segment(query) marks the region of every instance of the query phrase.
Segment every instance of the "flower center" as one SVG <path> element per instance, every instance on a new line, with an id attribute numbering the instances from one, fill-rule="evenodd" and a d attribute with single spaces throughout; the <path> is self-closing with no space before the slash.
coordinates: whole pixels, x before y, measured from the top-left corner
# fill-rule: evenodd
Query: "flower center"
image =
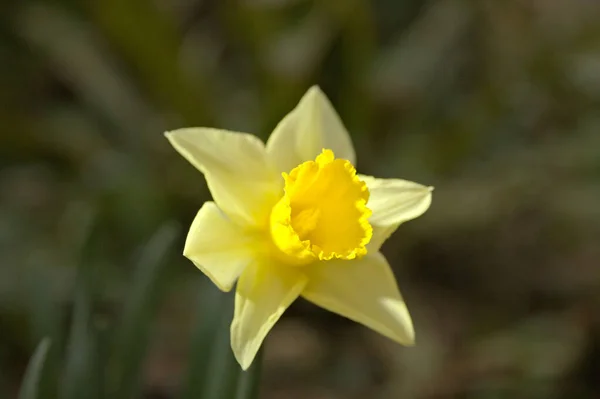
<path id="1" fill-rule="evenodd" d="M 289 174 L 283 173 L 285 182 L 284 195 L 273 208 L 270 219 L 270 229 L 274 243 L 292 263 L 303 264 L 316 260 L 343 259 L 352 259 L 365 255 L 367 251 L 366 247 L 372 236 L 372 228 L 368 221 L 372 211 L 366 207 L 369 197 L 369 192 L 365 183 L 358 178 L 355 168 L 349 161 L 335 158 L 332 151 L 326 149 L 312 161 L 307 161 L 294 168 Z"/>

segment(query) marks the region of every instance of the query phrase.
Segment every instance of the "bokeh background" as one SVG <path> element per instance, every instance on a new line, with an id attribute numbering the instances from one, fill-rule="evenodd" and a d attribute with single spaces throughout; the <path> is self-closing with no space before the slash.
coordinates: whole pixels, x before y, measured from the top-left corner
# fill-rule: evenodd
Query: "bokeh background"
<path id="1" fill-rule="evenodd" d="M 210 326 L 221 323 L 224 344 L 232 307 L 181 254 L 186 231 L 197 210 L 209 196 L 203 177 L 171 148 L 161 132 L 195 124 L 251 132 L 264 139 L 310 86 L 318 83 L 334 103 L 355 141 L 361 172 L 386 177 L 399 177 L 435 186 L 432 209 L 424 216 L 401 227 L 383 248 L 394 268 L 415 323 L 418 346 L 406 349 L 360 326 L 299 300 L 267 338 L 260 396 L 269 399 L 407 398 L 514 398 L 567 399 L 600 398 L 600 0 L 92 0 L 19 0 L 0 4 L 0 398 L 15 398 L 28 360 L 42 337 L 53 341 L 42 386 L 44 398 L 193 398 L 194 382 L 204 378 L 200 361 L 211 351 Z"/>

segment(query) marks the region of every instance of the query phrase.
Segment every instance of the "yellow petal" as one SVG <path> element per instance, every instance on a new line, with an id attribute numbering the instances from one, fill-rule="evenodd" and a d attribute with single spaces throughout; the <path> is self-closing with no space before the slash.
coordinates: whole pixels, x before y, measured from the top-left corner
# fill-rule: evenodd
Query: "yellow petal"
<path id="1" fill-rule="evenodd" d="M 206 202 L 199 211 L 191 226 L 185 243 L 184 254 L 190 260 L 205 274 L 210 278 L 217 287 L 223 291 L 229 291 L 246 266 L 263 253 L 262 249 L 266 247 L 267 240 L 257 233 L 246 231 L 227 218 L 214 202 Z"/>
<path id="2" fill-rule="evenodd" d="M 208 128 L 187 128 L 164 133 L 176 150 L 205 175 L 209 188 L 216 203 L 227 215 L 243 223 L 258 226 L 267 226 L 271 208 L 282 192 L 282 178 L 270 164 L 263 143 L 255 136 L 248 134 Z"/>
<path id="3" fill-rule="evenodd" d="M 235 356 L 238 362 L 245 371 L 250 366 L 267 334 L 290 304 L 297 298 L 305 286 L 307 281 L 306 276 L 302 274 L 296 268 L 270 263 L 267 259 L 253 263 L 243 272 L 238 282 L 236 292 L 234 317 L 231 327 L 231 345 Z"/>
<path id="4" fill-rule="evenodd" d="M 323 92 L 316 86 L 312 86 L 302 98 L 297 106 L 280 122 L 271 135 L 267 142 L 267 152 L 281 172 L 287 172 L 303 162 L 314 159 L 325 148 L 331 149 L 338 158 L 345 159 L 355 164 L 355 154 L 351 139 L 339 116 Z"/>
<path id="5" fill-rule="evenodd" d="M 414 341 L 414 331 L 410 316 L 397 286 L 393 273 L 385 258 L 379 253 L 371 253 L 364 257 L 352 261 L 334 260 L 313 265 L 308 273 L 309 282 L 302 294 L 303 297 L 319 306 L 360 323 L 404 345 L 412 345 Z"/>
<path id="6" fill-rule="evenodd" d="M 405 222 L 421 216 L 430 207 L 433 188 L 409 181 L 397 179 L 380 179 L 369 176 L 359 175 L 360 179 L 366 183 L 370 193 L 370 198 L 367 205 L 373 212 L 369 221 L 375 226 L 389 226 Z"/>

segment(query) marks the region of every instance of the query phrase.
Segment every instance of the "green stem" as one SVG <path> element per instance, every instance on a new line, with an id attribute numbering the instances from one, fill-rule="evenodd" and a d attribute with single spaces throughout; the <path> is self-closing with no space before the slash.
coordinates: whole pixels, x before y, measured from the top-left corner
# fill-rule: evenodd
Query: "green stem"
<path id="1" fill-rule="evenodd" d="M 262 365 L 262 357 L 263 349 L 260 349 L 250 368 L 246 371 L 241 371 L 241 373 L 238 382 L 235 399 L 259 399 Z"/>

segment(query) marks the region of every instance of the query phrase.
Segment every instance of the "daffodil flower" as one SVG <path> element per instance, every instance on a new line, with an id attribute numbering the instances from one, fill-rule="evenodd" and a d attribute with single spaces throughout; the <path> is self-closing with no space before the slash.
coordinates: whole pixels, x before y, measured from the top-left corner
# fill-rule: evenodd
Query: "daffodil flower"
<path id="1" fill-rule="evenodd" d="M 188 128 L 167 132 L 166 136 L 178 152 L 204 174 L 215 202 L 205 202 L 192 223 L 183 252 L 221 291 L 230 291 L 237 280 L 234 315 L 231 327 L 231 344 L 234 355 L 243 369 L 249 367 L 267 334 L 292 302 L 301 296 L 314 304 L 360 323 L 404 345 L 412 345 L 414 341 L 413 324 L 389 264 L 379 250 L 382 244 L 402 223 L 422 215 L 430 205 L 432 188 L 412 182 L 396 179 L 381 179 L 357 174 L 354 166 L 356 157 L 350 137 L 331 103 L 318 87 L 311 87 L 293 110 L 278 124 L 265 145 L 254 135 L 209 128 Z"/>

